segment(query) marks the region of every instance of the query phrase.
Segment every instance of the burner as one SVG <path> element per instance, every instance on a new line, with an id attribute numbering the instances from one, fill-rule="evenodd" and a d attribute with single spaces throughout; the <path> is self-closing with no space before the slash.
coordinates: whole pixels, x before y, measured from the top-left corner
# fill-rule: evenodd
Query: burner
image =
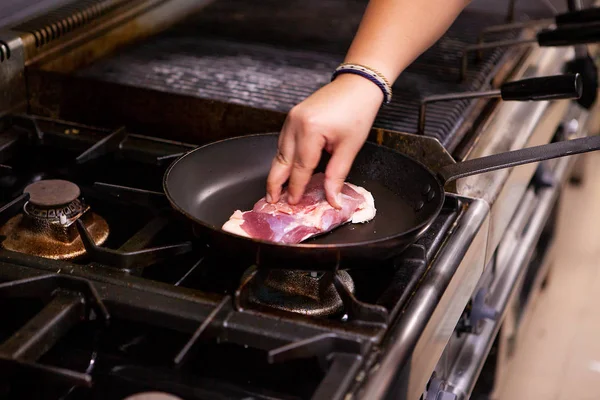
<path id="1" fill-rule="evenodd" d="M 100 246 L 108 238 L 109 230 L 107 222 L 101 217 L 89 211 L 89 207 L 80 198 L 80 190 L 78 186 L 71 182 L 60 180 L 42 180 L 29 185 L 24 189 L 24 193 L 28 193 L 30 198 L 24 207 L 24 212 L 10 219 L 0 230 L 0 235 L 7 237 L 1 243 L 5 249 L 52 259 L 73 259 L 85 253 L 85 249 L 74 222 L 79 220 L 83 222 L 95 243 Z"/>
<path id="2" fill-rule="evenodd" d="M 80 190 L 78 186 L 71 182 L 60 180 L 42 180 L 28 185 L 24 190 L 25 193 L 29 193 L 30 196 L 29 203 L 41 207 L 52 208 L 70 204 L 78 199 L 80 195 Z"/>
<path id="3" fill-rule="evenodd" d="M 343 310 L 343 304 L 329 273 L 320 273 L 300 271 L 280 270 L 258 270 L 254 276 L 248 284 L 248 303 L 265 306 L 285 311 L 307 315 L 321 317 L 333 315 Z M 350 292 L 354 292 L 354 283 L 350 275 L 344 271 L 336 272 Z M 254 267 L 246 271 L 241 280 L 247 279 L 254 271 Z"/>
<path id="4" fill-rule="evenodd" d="M 145 392 L 141 393 L 138 393 L 127 397 L 123 400 L 181 400 L 180 398 L 167 393 L 159 392 Z"/>

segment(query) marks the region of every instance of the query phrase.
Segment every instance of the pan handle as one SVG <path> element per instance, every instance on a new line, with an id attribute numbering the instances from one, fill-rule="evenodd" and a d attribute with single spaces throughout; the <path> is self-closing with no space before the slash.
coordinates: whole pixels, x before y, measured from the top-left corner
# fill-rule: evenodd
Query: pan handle
<path id="1" fill-rule="evenodd" d="M 537 35 L 537 41 L 539 45 L 544 47 L 555 46 L 567 46 L 584 44 L 600 42 L 600 22 L 590 23 L 564 26 L 553 30 L 547 29 L 540 31 Z"/>
<path id="2" fill-rule="evenodd" d="M 530 78 L 504 83 L 500 89 L 485 91 L 454 93 L 428 96 L 422 99 L 419 112 L 417 132 L 421 134 L 424 133 L 426 118 L 426 109 L 427 105 L 434 102 L 481 98 L 489 98 L 500 97 L 504 100 L 509 101 L 538 101 L 560 99 L 579 99 L 582 94 L 582 79 L 579 73 Z"/>
<path id="3" fill-rule="evenodd" d="M 504 83 L 501 87 L 500 91 L 502 99 L 506 101 L 538 101 L 558 99 L 577 99 L 581 97 L 583 88 L 582 85 L 582 77 L 578 74 L 565 74 L 560 75 L 530 78 Z"/>
<path id="4" fill-rule="evenodd" d="M 546 160 L 556 158 L 588 152 L 600 150 L 600 136 L 587 137 L 564 141 L 512 151 L 451 164 L 441 168 L 438 174 L 444 184 L 457 179 L 478 174 Z"/>
<path id="5" fill-rule="evenodd" d="M 556 25 L 560 27 L 565 25 L 574 24 L 580 24 L 585 23 L 596 22 L 600 21 L 600 7 L 593 7 L 580 10 L 565 13 L 557 15 L 555 18 Z"/>

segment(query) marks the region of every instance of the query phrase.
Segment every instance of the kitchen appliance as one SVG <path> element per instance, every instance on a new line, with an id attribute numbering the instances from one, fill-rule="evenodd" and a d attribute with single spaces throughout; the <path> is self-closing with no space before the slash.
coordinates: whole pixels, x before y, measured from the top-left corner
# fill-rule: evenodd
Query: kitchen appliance
<path id="1" fill-rule="evenodd" d="M 552 214 L 576 157 L 547 161 L 461 178 L 449 184 L 440 212 L 420 239 L 397 257 L 360 268 L 323 272 L 258 268 L 239 257 L 235 248 L 222 252 L 198 237 L 192 224 L 173 210 L 162 189 L 162 179 L 169 165 L 198 146 L 240 135 L 278 131 L 288 109 L 329 80 L 331 71 L 340 62 L 364 9 L 365 1 L 220 1 L 212 3 L 184 0 L 76 0 L 40 6 L 35 14 L 4 25 L 0 34 L 0 219 L 3 238 L 0 253 L 0 301 L 10 313 L 0 328 L 0 393 L 7 398 L 89 399 L 126 398 L 150 392 L 158 398 L 366 398 L 465 398 L 491 394 L 502 378 L 521 310 L 549 273 L 552 255 Z M 370 136 L 372 142 L 395 149 L 437 174 L 448 164 L 590 135 L 597 104 L 587 109 L 571 100 L 508 102 L 490 96 L 431 102 L 425 100 L 462 92 L 495 92 L 505 82 L 563 74 L 576 52 L 568 46 L 542 48 L 535 45 L 493 48 L 471 55 L 463 82 L 458 80 L 464 48 L 477 44 L 482 31 L 506 21 L 506 3 L 480 0 L 468 7 L 439 42 L 409 67 L 395 84 L 393 104 L 381 109 Z M 567 9 L 549 9 L 543 2 L 521 0 L 512 4 L 516 21 L 547 19 Z M 530 39 L 537 31 L 526 26 L 486 35 L 486 41 Z M 10 248 L 11 238 L 28 237 L 30 246 Z M 419 131 L 419 111 L 425 103 L 423 131 Z M 595 46 L 589 46 L 591 59 L 597 56 Z"/>

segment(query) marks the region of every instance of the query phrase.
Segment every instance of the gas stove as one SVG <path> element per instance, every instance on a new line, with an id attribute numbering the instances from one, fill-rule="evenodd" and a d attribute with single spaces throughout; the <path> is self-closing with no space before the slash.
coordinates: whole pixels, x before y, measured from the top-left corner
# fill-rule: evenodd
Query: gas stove
<path id="1" fill-rule="evenodd" d="M 122 398 L 144 391 L 164 391 L 183 398 L 334 398 L 350 388 L 369 357 L 383 342 L 387 330 L 404 310 L 413 291 L 438 254 L 448 236 L 470 207 L 473 201 L 450 195 L 440 216 L 424 238 L 396 260 L 332 274 L 261 270 L 236 260 L 235 254 L 217 254 L 195 237 L 192 226 L 175 215 L 161 191 L 162 177 L 169 162 L 194 146 L 127 133 L 123 128 L 112 132 L 83 125 L 30 116 L 14 116 L 3 120 L 2 175 L 2 249 L 0 253 L 0 299 L 11 312 L 2 328 L 0 356 L 5 379 L 1 387 L 8 398 L 36 397 L 45 398 Z M 23 385 L 14 376 L 26 377 L 34 373 L 46 382 L 43 386 Z"/>
<path id="2" fill-rule="evenodd" d="M 448 186 L 444 208 L 425 236 L 396 259 L 327 273 L 266 270 L 240 259 L 235 252 L 216 252 L 198 237 L 192 224 L 171 208 L 162 191 L 163 173 L 173 161 L 200 144 L 235 135 L 278 130 L 289 107 L 326 82 L 351 39 L 365 2 L 332 0 L 304 2 L 217 2 L 186 22 L 169 27 L 208 2 L 193 0 L 74 0 L 0 32 L 0 83 L 11 86 L 0 95 L 0 301 L 6 311 L 0 331 L 0 397 L 52 399 L 231 399 L 466 399 L 473 393 L 487 394 L 488 365 L 510 340 L 502 325 L 548 272 L 553 224 L 548 221 L 573 162 L 569 158 L 466 178 Z M 516 103 L 463 99 L 429 105 L 423 131 L 419 129 L 419 107 L 426 96 L 493 88 L 506 81 L 563 73 L 564 66 L 574 55 L 571 48 L 501 47 L 465 58 L 463 50 L 476 43 L 485 27 L 504 22 L 507 8 L 497 2 L 482 0 L 464 12 L 446 35 L 408 69 L 397 83 L 394 103 L 381 111 L 369 139 L 415 157 L 434 171 L 447 163 L 587 134 L 587 111 L 570 101 Z M 544 18 L 555 13 L 544 2 L 518 1 L 515 17 Z M 492 33 L 490 40 L 527 39 L 533 30 L 521 27 Z M 459 80 L 466 59 L 465 79 Z"/>

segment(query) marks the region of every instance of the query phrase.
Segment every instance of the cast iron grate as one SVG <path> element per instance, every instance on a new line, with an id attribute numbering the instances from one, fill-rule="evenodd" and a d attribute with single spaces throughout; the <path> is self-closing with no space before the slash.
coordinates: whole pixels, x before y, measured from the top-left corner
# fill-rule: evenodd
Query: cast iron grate
<path id="1" fill-rule="evenodd" d="M 53 275 L 44 275 L 0 284 L 0 297 L 5 301 L 9 299 L 15 302 L 27 299 L 43 299 L 43 308 L 7 339 L 0 343 L 0 370 L 2 374 L 1 386 L 7 396 L 15 389 L 11 386 L 22 384 L 24 376 L 39 383 L 58 382 L 71 386 L 90 387 L 92 382 L 91 373 L 94 365 L 93 352 L 87 370 L 82 372 L 47 365 L 38 361 L 65 335 L 76 325 L 87 320 L 98 320 L 107 323 L 110 317 L 107 309 L 101 300 L 93 285 L 81 278 Z M 13 302 L 12 306 L 17 310 Z"/>
<path id="2" fill-rule="evenodd" d="M 14 295 L 26 295 L 37 302 L 41 294 L 52 307 L 39 318 L 18 312 L 13 314 L 19 319 L 13 329 L 0 330 L 0 344 L 29 321 L 39 321 L 24 346 L 0 347 L 0 369 L 14 374 L 41 373 L 51 384 L 62 382 L 55 390 L 67 390 L 70 394 L 64 399 L 123 398 L 101 392 L 126 388 L 165 390 L 187 398 L 215 397 L 198 391 L 198 387 L 228 398 L 244 398 L 249 391 L 254 398 L 294 398 L 270 395 L 274 392 L 322 399 L 343 398 L 350 378 L 356 375 L 373 343 L 381 340 L 388 324 L 396 319 L 461 210 L 460 204 L 451 195 L 430 231 L 410 253 L 391 265 L 382 265 L 376 275 L 371 268 L 352 272 L 355 282 L 361 282 L 354 293 L 345 293 L 346 319 L 339 315 L 326 318 L 311 318 L 259 309 L 244 302 L 240 279 L 248 265 L 231 263 L 226 255 L 195 248 L 188 252 L 192 234 L 174 219 L 164 228 L 162 211 L 167 205 L 160 188 L 166 162 L 187 149 L 186 145 L 127 133 L 122 129 L 103 131 L 87 126 L 42 118 L 17 116 L 0 135 L 0 162 L 6 165 L 5 171 L 0 171 L 0 224 L 21 210 L 28 197 L 21 189 L 32 180 L 54 178 L 67 179 L 78 184 L 93 210 L 106 218 L 116 238 L 109 247 L 89 247 L 89 257 L 80 261 L 49 260 L 27 254 L 0 250 L 0 282 L 13 282 L 0 285 L 0 302 L 12 303 Z M 111 324 L 98 330 L 94 321 L 74 324 L 75 317 L 84 319 L 94 302 L 106 304 L 111 316 Z M 46 319 L 65 322 L 56 343 L 47 342 Z M 33 366 L 2 359 L 2 354 L 12 355 L 17 351 L 27 356 Z M 298 371 L 311 370 L 311 376 L 297 381 Z M 222 383 L 208 388 L 205 383 L 213 377 Z M 72 310 L 57 319 L 53 317 L 55 310 Z M 250 383 L 247 372 L 260 364 L 253 379 Z M 160 228 L 166 232 L 158 239 L 154 234 Z M 97 331 L 102 334 L 98 343 L 93 340 Z M 91 283 L 93 297 L 89 296 L 87 282 Z M 166 330 L 171 335 L 168 339 L 160 338 Z M 29 285 L 29 293 L 16 284 Z M 0 378 L 0 394 L 5 383 Z M 286 384 L 288 377 L 294 381 L 293 385 Z M 36 343 L 50 343 L 38 348 Z M 38 398 L 32 395 L 15 398 Z"/>

